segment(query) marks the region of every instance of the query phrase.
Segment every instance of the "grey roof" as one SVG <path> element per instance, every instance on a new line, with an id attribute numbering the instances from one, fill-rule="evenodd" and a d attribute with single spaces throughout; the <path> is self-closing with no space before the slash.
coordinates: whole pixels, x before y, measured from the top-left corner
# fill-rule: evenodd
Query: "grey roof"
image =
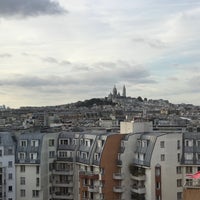
<path id="1" fill-rule="evenodd" d="M 15 141 L 16 139 L 14 135 L 12 133 L 8 132 L 0 132 L 0 146 L 14 146 L 15 145 Z"/>
<path id="2" fill-rule="evenodd" d="M 26 164 L 30 163 L 33 164 L 37 164 L 41 162 L 41 153 L 43 137 L 46 134 L 44 133 L 36 132 L 34 133 L 29 133 L 21 134 L 18 138 L 17 146 L 16 151 L 16 163 L 22 163 Z M 35 147 L 31 146 L 31 140 L 38 140 L 39 143 L 37 147 Z M 29 155 L 31 154 L 29 153 L 37 153 L 37 159 L 35 160 L 31 160 Z M 25 159 L 19 159 L 19 157 L 18 153 L 25 153 L 26 157 Z M 20 146 L 20 141 L 22 140 L 26 140 L 27 142 L 27 146 Z"/>

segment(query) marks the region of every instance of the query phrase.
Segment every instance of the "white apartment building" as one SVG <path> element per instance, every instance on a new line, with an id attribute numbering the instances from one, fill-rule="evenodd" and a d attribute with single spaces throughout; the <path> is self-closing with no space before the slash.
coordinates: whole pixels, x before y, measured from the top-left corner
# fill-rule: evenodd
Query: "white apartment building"
<path id="1" fill-rule="evenodd" d="M 177 200 L 182 200 L 183 182 L 183 178 L 181 162 L 182 150 L 182 132 L 170 131 L 152 131 L 151 126 L 149 126 L 149 132 L 148 130 L 147 121 L 142 126 L 142 122 L 137 122 L 137 124 L 134 128 L 134 123 L 122 122 L 123 127 L 122 125 L 121 129 L 122 133 L 126 132 L 123 130 L 128 130 L 127 141 L 123 142 L 125 147 L 124 153 L 121 154 L 122 168 L 123 172 L 126 173 L 125 177 L 126 177 L 122 183 L 126 189 L 123 195 L 123 199 L 146 200 L 170 200 L 168 199 Z M 125 172 L 129 171 L 129 175 Z M 133 133 L 130 133 L 131 129 Z"/>
<path id="2" fill-rule="evenodd" d="M 58 133 L 48 133 L 48 134 L 42 133 L 27 133 L 23 134 L 18 137 L 17 143 L 16 154 L 16 164 L 15 162 L 16 170 L 16 200 L 28 200 L 32 199 L 39 200 L 45 200 L 49 199 L 50 176 L 49 171 L 49 167 L 56 157 L 57 139 Z"/>

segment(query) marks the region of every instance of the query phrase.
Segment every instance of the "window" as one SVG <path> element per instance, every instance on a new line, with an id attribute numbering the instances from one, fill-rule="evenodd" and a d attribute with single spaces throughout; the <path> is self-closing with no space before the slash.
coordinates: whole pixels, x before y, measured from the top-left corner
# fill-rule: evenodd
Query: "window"
<path id="1" fill-rule="evenodd" d="M 37 158 L 37 153 L 30 153 L 30 159 L 32 160 L 36 160 Z"/>
<path id="2" fill-rule="evenodd" d="M 181 156 L 179 152 L 177 155 L 177 161 L 180 162 L 181 160 Z"/>
<path id="3" fill-rule="evenodd" d="M 177 149 L 180 149 L 180 140 L 177 140 Z"/>
<path id="4" fill-rule="evenodd" d="M 8 200 L 14 200 L 12 198 L 8 198 Z"/>
<path id="5" fill-rule="evenodd" d="M 8 186 L 8 192 L 12 192 L 13 188 L 12 190 L 12 186 Z"/>
<path id="6" fill-rule="evenodd" d="M 20 183 L 21 185 L 25 185 L 25 177 L 20 177 Z"/>
<path id="7" fill-rule="evenodd" d="M 0 157 L 2 157 L 2 150 L 0 150 Z"/>
<path id="8" fill-rule="evenodd" d="M 20 146 L 25 147 L 27 146 L 27 140 L 21 140 L 20 142 Z"/>
<path id="9" fill-rule="evenodd" d="M 12 155 L 13 154 L 13 150 L 14 149 L 10 148 L 8 150 L 8 155 Z"/>
<path id="10" fill-rule="evenodd" d="M 157 190 L 160 189 L 160 182 L 156 182 L 156 188 Z"/>
<path id="11" fill-rule="evenodd" d="M 182 200 L 182 192 L 177 192 L 177 200 Z"/>
<path id="12" fill-rule="evenodd" d="M 161 175 L 161 171 L 160 167 L 156 167 L 155 170 L 155 174 L 156 176 L 160 176 Z"/>
<path id="13" fill-rule="evenodd" d="M 36 174 L 39 174 L 39 171 L 40 167 L 38 166 L 36 166 Z"/>
<path id="14" fill-rule="evenodd" d="M 8 161 L 8 167 L 12 167 L 13 166 L 13 162 L 12 161 Z"/>
<path id="15" fill-rule="evenodd" d="M 198 161 L 199 159 L 200 161 L 200 153 L 197 153 L 196 157 Z"/>
<path id="16" fill-rule="evenodd" d="M 197 140 L 196 144 L 197 143 L 196 145 L 199 147 L 200 147 L 200 140 Z"/>
<path id="17" fill-rule="evenodd" d="M 185 160 L 192 160 L 193 158 L 193 153 L 185 153 L 184 156 L 185 156 Z"/>
<path id="18" fill-rule="evenodd" d="M 165 146 L 165 142 L 164 141 L 160 141 L 160 148 L 164 148 Z"/>
<path id="19" fill-rule="evenodd" d="M 54 158 L 55 156 L 55 151 L 49 151 L 49 158 Z"/>
<path id="20" fill-rule="evenodd" d="M 36 185 L 38 188 L 39 184 L 40 179 L 38 178 L 36 178 Z"/>
<path id="21" fill-rule="evenodd" d="M 20 168 L 20 172 L 25 172 L 25 165 L 21 165 Z"/>
<path id="22" fill-rule="evenodd" d="M 21 197 L 25 197 L 26 196 L 26 192 L 23 188 L 21 191 L 20 189 L 20 195 Z"/>
<path id="23" fill-rule="evenodd" d="M 165 161 L 165 154 L 161 154 L 161 161 Z"/>
<path id="24" fill-rule="evenodd" d="M 53 170 L 54 168 L 54 163 L 49 163 L 49 170 Z"/>
<path id="25" fill-rule="evenodd" d="M 177 179 L 177 187 L 182 187 L 182 179 Z"/>
<path id="26" fill-rule="evenodd" d="M 32 190 L 32 197 L 39 197 L 39 190 Z"/>
<path id="27" fill-rule="evenodd" d="M 31 146 L 34 147 L 38 147 L 38 142 L 39 144 L 38 140 L 31 140 Z"/>
<path id="28" fill-rule="evenodd" d="M 20 152 L 19 155 L 19 159 L 24 160 L 26 156 L 26 153 L 24 152 Z"/>
<path id="29" fill-rule="evenodd" d="M 66 140 L 60 140 L 60 144 L 63 145 L 69 145 L 69 139 L 64 139 Z"/>
<path id="30" fill-rule="evenodd" d="M 145 159 L 145 154 L 140 153 L 139 156 L 139 160 L 144 161 Z"/>
<path id="31" fill-rule="evenodd" d="M 186 174 L 192 174 L 193 172 L 193 170 L 191 166 L 187 166 L 186 169 Z"/>
<path id="32" fill-rule="evenodd" d="M 160 200 L 161 199 L 160 195 L 156 195 L 156 200 Z"/>
<path id="33" fill-rule="evenodd" d="M 182 170 L 181 166 L 177 166 L 176 168 L 176 172 L 177 174 L 181 174 L 182 172 L 181 168 Z"/>
<path id="34" fill-rule="evenodd" d="M 94 160 L 98 160 L 99 159 L 99 155 L 100 154 L 96 153 L 94 155 Z"/>
<path id="35" fill-rule="evenodd" d="M 9 173 L 8 175 L 8 179 L 11 180 L 12 180 L 13 177 L 12 174 L 13 173 Z"/>
<path id="36" fill-rule="evenodd" d="M 54 139 L 50 139 L 49 142 L 49 146 L 54 146 L 55 144 L 54 143 Z"/>
<path id="37" fill-rule="evenodd" d="M 189 139 L 185 140 L 185 146 L 188 147 L 192 147 L 193 145 L 193 140 L 187 140 Z"/>

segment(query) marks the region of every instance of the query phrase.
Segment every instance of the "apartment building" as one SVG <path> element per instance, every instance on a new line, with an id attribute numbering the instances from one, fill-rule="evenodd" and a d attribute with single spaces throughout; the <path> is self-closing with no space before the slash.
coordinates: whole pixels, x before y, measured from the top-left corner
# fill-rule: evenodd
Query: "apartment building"
<path id="1" fill-rule="evenodd" d="M 123 122 L 121 128 L 121 133 L 111 132 L 104 130 L 95 131 L 91 130 L 80 132 L 73 132 L 65 131 L 53 133 L 42 133 L 38 132 L 30 133 L 24 133 L 16 137 L 9 133 L 0 133 L 0 199 L 6 199 L 27 200 L 31 199 L 40 200 L 50 200 L 73 199 L 88 200 L 97 199 L 104 200 L 108 199 L 119 200 L 133 199 L 134 200 L 182 200 L 187 194 L 185 189 L 192 186 L 191 179 L 186 175 L 195 173 L 200 170 L 200 136 L 198 132 L 184 132 L 180 130 L 161 130 L 153 131 L 151 122 L 146 122 L 138 121 L 136 122 Z"/>
<path id="2" fill-rule="evenodd" d="M 5 132 L 1 132 L 0 135 L 0 200 L 15 200 L 15 186 L 16 188 L 15 179 L 15 164 L 14 166 L 15 160 L 15 138 L 11 133 Z"/>
<path id="3" fill-rule="evenodd" d="M 57 138 L 57 134 L 48 133 L 48 134 L 36 132 L 37 133 L 28 133 L 22 134 L 18 137 L 17 141 L 16 156 L 15 164 L 16 172 L 16 199 L 21 200 L 35 199 L 40 200 L 48 199 L 49 195 L 49 176 L 50 176 L 48 168 L 49 164 L 53 162 L 56 156 Z"/>
<path id="4" fill-rule="evenodd" d="M 199 178 L 195 179 L 190 176 L 191 175 L 196 173 L 200 171 L 200 133 L 198 129 L 193 132 L 187 132 L 183 134 L 183 154 L 181 162 L 182 164 L 182 168 L 184 176 L 184 183 L 183 188 L 184 186 L 183 196 L 183 200 L 191 200 L 189 199 L 195 200 L 199 199 L 200 191 L 200 180 Z"/>
<path id="5" fill-rule="evenodd" d="M 120 142 L 123 135 L 110 133 L 102 132 L 83 132 L 79 133 L 67 132 L 63 132 L 59 134 L 58 140 L 57 157 L 54 162 L 51 169 L 52 173 L 51 178 L 52 185 L 50 188 L 51 200 L 70 199 L 79 199 L 83 200 L 88 199 L 120 199 L 121 193 L 121 183 L 118 174 L 119 170 L 117 165 L 117 161 L 118 153 L 120 146 Z"/>
<path id="6" fill-rule="evenodd" d="M 182 150 L 182 131 L 152 131 L 152 126 L 147 122 L 144 123 L 140 122 L 123 122 L 121 128 L 121 132 L 123 133 L 127 131 L 130 133 L 127 136 L 128 140 L 125 142 L 125 146 L 124 155 L 122 153 L 121 156 L 128 163 L 122 166 L 129 165 L 129 169 L 125 168 L 124 167 L 124 171 L 128 170 L 130 179 L 125 178 L 124 181 L 127 191 L 123 193 L 124 199 L 149 200 L 153 199 L 158 200 L 166 200 L 170 199 L 177 200 L 182 200 L 182 192 L 183 190 L 182 185 L 184 180 L 183 178 L 181 162 Z M 125 150 L 131 146 L 131 150 Z M 129 151 L 129 156 L 127 156 Z"/>

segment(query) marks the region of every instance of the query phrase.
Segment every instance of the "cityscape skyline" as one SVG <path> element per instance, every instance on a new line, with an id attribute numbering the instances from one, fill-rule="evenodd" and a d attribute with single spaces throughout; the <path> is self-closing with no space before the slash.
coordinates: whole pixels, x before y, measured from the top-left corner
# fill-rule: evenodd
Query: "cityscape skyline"
<path id="1" fill-rule="evenodd" d="M 112 89 L 114 85 L 121 91 L 124 84 L 127 87 L 127 96 L 137 97 L 141 96 L 150 99 L 166 99 L 173 103 L 191 103 L 199 106 L 200 92 L 199 88 L 200 68 L 200 60 L 198 56 L 199 50 L 198 43 L 200 39 L 199 33 L 200 21 L 200 4 L 197 0 L 169 1 L 162 2 L 155 0 L 146 1 L 142 0 L 123 2 L 119 0 L 102 1 L 60 0 L 55 1 L 45 0 L 26 1 L 0 0 L 0 42 L 1 46 L 0 53 L 0 105 L 4 105 L 14 108 L 22 106 L 39 106 L 64 104 L 96 97 L 105 97 Z"/>

